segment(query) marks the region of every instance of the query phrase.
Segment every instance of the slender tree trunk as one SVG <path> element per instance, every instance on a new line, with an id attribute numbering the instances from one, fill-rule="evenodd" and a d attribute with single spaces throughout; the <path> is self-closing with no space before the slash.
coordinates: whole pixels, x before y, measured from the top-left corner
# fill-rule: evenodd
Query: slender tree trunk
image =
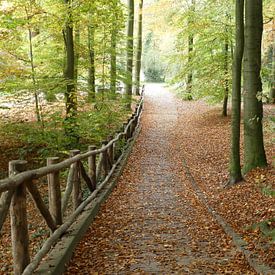
<path id="1" fill-rule="evenodd" d="M 136 63 L 136 74 L 135 72 L 136 79 L 135 83 L 136 87 L 136 92 L 135 90 L 136 95 L 140 95 L 140 79 L 141 65 L 142 47 L 142 33 L 143 15 L 143 0 L 139 0 L 139 10 L 138 29 L 138 40 L 137 44 Z"/>
<path id="2" fill-rule="evenodd" d="M 228 103 L 229 87 L 229 81 L 228 77 L 229 77 L 228 67 L 229 51 L 229 46 L 228 39 L 227 37 L 225 42 L 224 49 L 224 65 L 225 83 L 224 97 L 223 102 L 223 109 L 222 114 L 223 116 L 227 116 Z"/>
<path id="3" fill-rule="evenodd" d="M 104 95 L 106 87 L 106 76 L 105 69 L 107 56 L 106 55 L 106 37 L 106 33 L 105 24 L 103 27 L 103 42 L 102 49 L 103 49 L 102 54 L 102 64 L 101 81 L 101 86 L 102 84 L 101 91 L 101 96 L 102 102 L 104 99 Z"/>
<path id="4" fill-rule="evenodd" d="M 275 38 L 274 38 L 272 50 L 272 63 L 271 80 L 271 86 L 269 95 L 269 99 L 270 103 L 275 103 Z"/>
<path id="5" fill-rule="evenodd" d="M 127 78 L 125 87 L 126 91 L 127 106 L 127 110 L 131 108 L 132 93 L 132 89 L 133 69 L 133 44 L 134 24 L 134 0 L 128 0 L 128 12 L 127 33 Z"/>
<path id="6" fill-rule="evenodd" d="M 264 148 L 262 123 L 263 113 L 263 107 L 261 99 L 261 96 L 257 98 L 258 94 L 262 92 L 262 85 L 260 73 L 261 69 L 261 45 L 263 26 L 262 4 L 262 0 L 245 0 L 245 35 L 244 58 L 244 154 L 244 165 L 243 172 L 245 173 L 256 167 L 261 167 L 267 165 L 266 157 Z"/>
<path id="7" fill-rule="evenodd" d="M 80 49 L 80 31 L 78 23 L 75 29 L 74 38 L 75 44 L 74 48 L 75 56 L 75 71 L 74 75 L 76 82 L 75 82 L 77 87 L 78 75 L 78 67 L 79 63 Z"/>
<path id="8" fill-rule="evenodd" d="M 110 87 L 111 93 L 114 97 L 116 92 L 117 70 L 117 42 L 118 26 L 117 22 L 119 21 L 118 16 L 116 11 L 118 7 L 118 1 L 116 0 L 112 2 L 112 9 L 114 10 L 113 15 L 113 22 L 111 32 L 111 54 L 110 59 L 111 57 L 110 64 Z"/>
<path id="9" fill-rule="evenodd" d="M 188 100 L 192 100 L 192 86 L 193 78 L 192 61 L 192 56 L 191 56 L 193 51 L 194 39 L 193 35 L 191 33 L 188 38 L 188 62 L 189 72 L 187 78 L 187 86 Z"/>
<path id="10" fill-rule="evenodd" d="M 188 40 L 188 64 L 189 72 L 187 76 L 187 88 L 186 86 L 187 96 L 188 100 L 192 100 L 192 93 L 193 75 L 193 70 L 192 57 L 194 46 L 194 35 L 192 31 L 189 33 Z M 195 10 L 195 0 L 192 0 L 190 9 L 191 13 L 189 16 L 188 21 L 188 25 L 190 25 L 192 24 L 194 19 L 193 18 Z M 192 26 L 191 27 L 192 29 Z"/>
<path id="11" fill-rule="evenodd" d="M 244 48 L 244 0 L 235 0 L 235 18 L 236 34 L 235 32 L 236 43 L 233 61 L 232 74 L 233 77 L 232 82 L 232 107 L 231 130 L 231 145 L 230 168 L 230 184 L 234 184 L 242 180 L 241 168 L 240 159 L 240 131 L 241 109 L 241 90 L 242 68 L 242 63 Z"/>
<path id="12" fill-rule="evenodd" d="M 64 32 L 65 36 L 64 35 L 65 40 L 66 56 L 66 63 L 64 75 L 66 82 L 65 102 L 66 106 L 66 116 L 64 124 L 65 128 L 66 135 L 70 138 L 70 142 L 77 142 L 78 138 L 77 129 L 77 124 L 76 120 L 77 116 L 77 95 L 75 81 L 75 59 L 74 42 L 72 21 L 71 8 L 72 0 L 66 0 L 64 1 L 68 8 L 68 13 L 69 13 Z"/>
<path id="13" fill-rule="evenodd" d="M 34 62 L 33 47 L 32 36 L 32 32 L 30 28 L 28 29 L 29 47 L 29 53 L 31 66 L 32 74 L 32 79 L 34 90 L 35 108 L 36 118 L 38 122 L 41 122 L 41 116 L 39 108 L 39 102 L 38 93 L 36 89 L 35 69 Z"/>
<path id="14" fill-rule="evenodd" d="M 116 86 L 117 68 L 117 56 L 116 52 L 117 42 L 117 31 L 114 27 L 112 30 L 111 37 L 111 61 L 110 74 L 111 84 L 110 82 L 111 93 L 114 94 L 115 94 L 116 90 Z"/>
<path id="15" fill-rule="evenodd" d="M 88 100 L 90 101 L 94 101 L 95 99 L 95 55 L 94 46 L 95 38 L 94 40 L 95 32 L 94 27 L 92 21 L 93 20 L 90 20 L 88 28 L 88 42 L 89 58 L 90 64 L 89 62 L 88 77 L 88 87 L 89 85 Z M 89 16 L 91 17 L 94 15 L 92 14 Z"/>

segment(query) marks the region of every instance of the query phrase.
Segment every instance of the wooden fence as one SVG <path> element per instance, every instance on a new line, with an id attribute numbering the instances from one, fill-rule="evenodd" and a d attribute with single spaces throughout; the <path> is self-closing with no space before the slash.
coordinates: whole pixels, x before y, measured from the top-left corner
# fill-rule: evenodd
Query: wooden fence
<path id="1" fill-rule="evenodd" d="M 26 171 L 27 162 L 23 160 L 14 160 L 9 163 L 9 177 L 0 181 L 0 231 L 9 211 L 11 223 L 11 233 L 14 274 L 32 274 L 42 260 L 52 247 L 68 229 L 83 210 L 96 196 L 110 178 L 123 157 L 123 150 L 121 150 L 121 143 L 125 144 L 130 141 L 138 128 L 143 106 L 143 102 L 144 86 L 141 97 L 134 112 L 128 122 L 123 125 L 123 129 L 114 137 L 110 136 L 108 140 L 102 142 L 102 147 L 98 149 L 94 146 L 89 146 L 88 151 L 82 154 L 79 150 L 74 150 L 70 151 L 70 158 L 60 162 L 58 157 L 47 158 L 47 166 L 37 169 Z M 44 219 L 51 234 L 49 238 L 45 241 L 42 247 L 34 257 L 30 260 L 27 210 L 27 191 L 29 192 L 37 208 Z M 37 179 L 47 176 L 48 190 L 48 204 L 45 203 L 39 189 L 36 184 Z M 69 167 L 65 190 L 61 196 L 60 177 L 60 172 Z M 90 193 L 88 197 L 84 200 L 82 190 L 81 179 L 86 185 Z M 73 212 L 65 217 L 65 212 L 70 198 L 71 199 Z M 88 170 L 87 173 L 83 161 L 87 161 Z"/>

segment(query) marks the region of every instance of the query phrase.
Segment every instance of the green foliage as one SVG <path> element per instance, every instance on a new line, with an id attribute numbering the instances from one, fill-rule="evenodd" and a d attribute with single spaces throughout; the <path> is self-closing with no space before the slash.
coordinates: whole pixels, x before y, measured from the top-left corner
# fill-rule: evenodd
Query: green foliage
<path id="1" fill-rule="evenodd" d="M 271 187 L 273 186 L 266 186 L 262 188 L 262 191 L 264 195 L 272 197 L 275 197 L 275 189 L 273 188 Z"/>
<path id="2" fill-rule="evenodd" d="M 95 144 L 99 145 L 99 142 L 107 138 L 108 135 L 115 134 L 119 129 L 129 113 L 124 107 L 124 100 L 118 96 L 114 100 L 111 96 L 103 101 L 97 101 L 94 106 L 96 110 L 80 113 L 78 118 L 79 124 L 79 132 L 81 139 L 81 143 L 86 143 Z"/>
<path id="3" fill-rule="evenodd" d="M 66 35 L 65 30 L 68 25 L 74 29 L 75 75 L 74 82 L 79 98 L 74 98 L 73 103 L 77 106 L 79 102 L 87 99 L 86 95 L 89 91 L 90 87 L 88 83 L 90 65 L 90 53 L 88 45 L 89 36 L 88 29 L 93 27 L 94 33 L 93 47 L 95 58 L 95 85 L 107 90 L 110 86 L 110 60 L 114 50 L 111 43 L 112 31 L 116 32 L 117 47 L 115 51 L 117 64 L 117 81 L 121 82 L 127 78 L 125 74 L 125 57 L 126 49 L 124 32 L 127 12 L 125 5 L 120 0 L 98 0 L 94 1 L 84 0 L 74 0 L 67 4 L 63 1 L 45 0 L 41 1 L 35 0 L 10 0 L 0 2 L 0 92 L 23 96 L 38 96 L 36 111 L 40 112 L 42 118 L 40 123 L 10 123 L 5 126 L 9 131 L 20 138 L 24 145 L 20 150 L 20 154 L 23 158 L 28 154 L 41 154 L 42 158 L 60 151 L 64 151 L 68 148 L 82 146 L 82 142 L 97 143 L 118 125 L 124 117 L 123 102 L 119 99 L 97 96 L 96 103 L 97 110 L 93 109 L 93 105 L 85 106 L 85 111 L 78 107 L 79 115 L 75 109 L 74 115 L 67 117 L 64 121 L 65 113 L 61 112 L 48 115 L 42 104 L 41 97 L 51 103 L 65 93 L 68 82 L 63 75 L 66 67 Z M 69 99 L 65 97 L 64 101 Z"/>
<path id="4" fill-rule="evenodd" d="M 250 229 L 255 230 L 259 229 L 263 235 L 264 236 L 270 239 L 272 243 L 275 243 L 275 218 L 273 218 L 266 220 L 252 225 L 250 228 Z"/>
<path id="5" fill-rule="evenodd" d="M 229 85 L 229 91 L 232 82 L 231 78 L 232 54 L 231 55 L 233 40 L 233 4 L 227 1 L 220 1 L 218 6 L 216 1 L 196 2 L 195 8 L 186 7 L 179 13 L 175 13 L 171 18 L 171 24 L 176 25 L 180 30 L 178 33 L 175 45 L 175 53 L 169 56 L 169 63 L 168 70 L 173 70 L 168 74 L 172 76 L 169 83 L 180 86 L 179 92 L 185 94 L 187 90 L 186 82 L 188 74 L 193 72 L 192 90 L 192 98 L 199 98 L 203 97 L 212 102 L 220 102 L 223 98 L 226 86 Z M 188 39 L 191 34 L 194 38 L 194 45 L 191 52 L 188 52 Z M 228 43 L 230 51 L 226 53 L 224 51 L 225 43 Z M 228 59 L 228 64 L 225 70 L 225 56 L 227 53 Z"/>
<path id="6" fill-rule="evenodd" d="M 158 46 L 158 42 L 154 37 L 154 36 L 153 32 L 149 32 L 145 39 L 143 53 L 144 51 L 144 59 L 143 64 L 142 64 L 146 81 L 153 82 L 163 82 L 165 79 L 165 67 L 164 63 L 161 59 L 159 52 L 160 50 Z"/>
<path id="7" fill-rule="evenodd" d="M 44 163 L 46 157 L 53 156 L 59 156 L 62 158 L 68 156 L 68 150 L 73 148 L 85 151 L 87 150 L 88 145 L 95 144 L 99 146 L 102 140 L 106 140 L 109 135 L 115 135 L 115 133 L 119 132 L 122 125 L 127 119 L 130 113 L 124 109 L 124 101 L 119 94 L 115 97 L 109 96 L 106 92 L 104 101 L 100 98 L 97 99 L 92 108 L 88 104 L 84 104 L 81 109 L 77 118 L 77 127 L 76 133 L 79 138 L 79 142 L 72 147 L 71 139 L 65 133 L 63 129 L 64 120 L 61 112 L 56 112 L 49 114 L 44 114 L 43 123 L 34 122 L 14 123 L 9 123 L 1 124 L 0 131 L 1 136 L 15 144 L 23 144 L 23 146 L 18 148 L 18 155 L 23 159 L 34 159 L 36 164 Z M 69 143 L 71 146 L 67 147 Z"/>

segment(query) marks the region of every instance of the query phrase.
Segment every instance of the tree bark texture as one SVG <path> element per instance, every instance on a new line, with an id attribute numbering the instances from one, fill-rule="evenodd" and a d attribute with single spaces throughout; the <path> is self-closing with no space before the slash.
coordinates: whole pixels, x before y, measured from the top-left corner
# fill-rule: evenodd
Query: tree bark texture
<path id="1" fill-rule="evenodd" d="M 11 228 L 12 250 L 14 266 L 14 274 L 17 275 L 21 274 L 25 268 L 30 262 L 29 247 L 29 240 L 28 229 L 27 216 L 26 193 L 26 187 L 25 183 L 23 183 L 17 187 L 16 187 L 11 201 L 10 212 Z M 10 175 L 15 175 L 25 170 L 27 162 L 18 160 L 19 161 L 11 161 L 9 164 L 9 169 Z"/>
<path id="2" fill-rule="evenodd" d="M 72 0 L 65 0 L 65 4 L 67 5 L 68 9 L 68 13 L 69 13 L 64 32 L 65 34 L 66 61 L 64 75 L 66 82 L 65 102 L 66 106 L 65 129 L 67 136 L 73 140 L 78 139 L 76 131 L 77 131 L 76 127 L 77 105 L 77 94 L 75 82 L 75 58 L 74 41 L 72 21 L 72 12 L 71 10 Z"/>
<path id="3" fill-rule="evenodd" d="M 235 0 L 235 18 L 236 34 L 235 32 L 236 43 L 233 62 L 232 75 L 232 105 L 231 128 L 231 146 L 230 169 L 230 183 L 234 184 L 242 180 L 241 168 L 240 159 L 240 131 L 241 109 L 241 90 L 242 68 L 242 64 L 244 48 L 244 0 Z"/>
<path id="4" fill-rule="evenodd" d="M 222 114 L 223 116 L 227 116 L 228 101 L 229 89 L 228 69 L 229 49 L 229 46 L 228 39 L 227 37 L 224 46 L 224 65 L 225 83 L 224 93 L 223 106 L 223 110 Z"/>
<path id="5" fill-rule="evenodd" d="M 266 157 L 264 148 L 262 120 L 263 118 L 263 107 L 261 98 L 262 86 L 260 73 L 261 69 L 261 46 L 263 27 L 262 0 L 245 0 L 245 30 L 244 59 L 244 165 L 243 172 L 245 173 L 256 167 L 262 167 L 267 165 Z"/>
<path id="6" fill-rule="evenodd" d="M 135 77 L 136 77 L 135 82 L 136 92 L 135 90 L 136 95 L 140 95 L 140 78 L 141 66 L 142 48 L 142 36 L 143 12 L 143 0 L 139 0 L 139 9 L 138 28 L 138 40 L 137 44 L 136 63 L 136 68 Z"/>
<path id="7" fill-rule="evenodd" d="M 127 72 L 126 89 L 127 107 L 129 109 L 131 108 L 132 88 L 133 68 L 133 44 L 134 24 L 134 0 L 128 0 L 128 11 L 127 32 Z"/>

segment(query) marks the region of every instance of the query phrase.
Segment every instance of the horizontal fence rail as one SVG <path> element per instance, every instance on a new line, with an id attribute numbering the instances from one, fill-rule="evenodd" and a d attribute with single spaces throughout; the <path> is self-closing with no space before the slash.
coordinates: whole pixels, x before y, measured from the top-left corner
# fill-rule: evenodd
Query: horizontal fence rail
<path id="1" fill-rule="evenodd" d="M 94 145 L 89 146 L 87 152 L 82 153 L 78 150 L 70 150 L 70 158 L 60 162 L 58 157 L 47 158 L 47 166 L 36 169 L 26 171 L 27 162 L 23 160 L 17 160 L 9 162 L 9 177 L 0 181 L 0 232 L 9 211 L 10 217 L 13 263 L 14 267 L 14 274 L 32 274 L 35 270 L 41 261 L 73 223 L 77 217 L 89 203 L 93 201 L 96 196 L 108 181 L 123 158 L 123 151 L 127 145 L 132 139 L 140 125 L 140 120 L 143 107 L 144 97 L 144 87 L 143 85 L 141 96 L 134 112 L 128 122 L 124 124 L 122 129 L 115 137 L 109 136 L 108 140 L 102 142 L 102 147 L 97 149 Z M 29 240 L 27 212 L 27 199 L 29 194 L 43 219 L 51 235 L 45 241 L 40 249 L 31 260 L 29 249 Z M 47 186 L 48 190 L 46 203 L 37 185 L 37 180 L 46 177 Z M 61 191 L 61 173 L 69 167 L 64 186 L 64 192 Z M 72 211 L 68 215 L 68 208 L 70 200 Z M 83 197 L 86 191 L 86 198 Z"/>

